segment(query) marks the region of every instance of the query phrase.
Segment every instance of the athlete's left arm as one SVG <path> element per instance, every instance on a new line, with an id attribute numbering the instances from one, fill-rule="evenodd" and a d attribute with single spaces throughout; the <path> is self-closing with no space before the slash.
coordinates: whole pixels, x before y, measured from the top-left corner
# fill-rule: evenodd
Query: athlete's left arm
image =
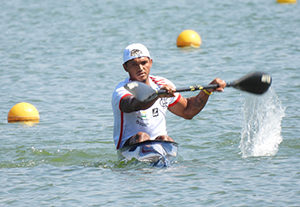
<path id="1" fill-rule="evenodd" d="M 221 86 L 216 89 L 212 89 L 205 91 L 207 92 L 201 91 L 199 92 L 197 96 L 194 96 L 189 98 L 185 98 L 181 96 L 180 100 L 174 105 L 170 106 L 169 109 L 171 112 L 177 115 L 186 119 L 191 119 L 201 111 L 205 106 L 207 102 L 209 97 L 209 93 L 214 92 L 212 91 L 217 91 L 221 92 L 225 88 L 226 84 L 222 79 L 216 78 L 210 83 L 213 84 L 217 84 Z"/>
<path id="2" fill-rule="evenodd" d="M 168 110 L 175 114 L 186 119 L 191 119 L 196 115 L 203 109 L 207 102 L 209 96 L 202 91 L 196 96 L 188 98 L 184 98 L 182 95 L 179 100 L 176 104 L 171 106 L 167 109 L 170 109 Z"/>

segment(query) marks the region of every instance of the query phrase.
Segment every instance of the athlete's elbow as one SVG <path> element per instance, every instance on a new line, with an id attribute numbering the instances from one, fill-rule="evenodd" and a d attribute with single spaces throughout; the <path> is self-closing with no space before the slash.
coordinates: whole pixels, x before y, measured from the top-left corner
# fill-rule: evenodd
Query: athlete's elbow
<path id="1" fill-rule="evenodd" d="M 192 120 L 195 115 L 187 114 L 186 114 L 182 117 L 187 120 Z"/>

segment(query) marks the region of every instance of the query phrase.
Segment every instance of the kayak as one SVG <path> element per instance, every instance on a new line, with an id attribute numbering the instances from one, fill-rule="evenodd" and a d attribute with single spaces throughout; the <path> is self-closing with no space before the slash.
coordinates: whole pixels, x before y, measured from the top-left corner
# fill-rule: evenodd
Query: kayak
<path id="1" fill-rule="evenodd" d="M 142 162 L 150 163 L 152 166 L 165 167 L 170 166 L 171 162 L 175 159 L 177 155 L 178 145 L 176 142 L 165 141 L 153 140 L 149 140 L 144 142 L 124 147 L 118 150 L 118 153 L 120 160 L 130 161 L 131 160 L 136 160 Z"/>

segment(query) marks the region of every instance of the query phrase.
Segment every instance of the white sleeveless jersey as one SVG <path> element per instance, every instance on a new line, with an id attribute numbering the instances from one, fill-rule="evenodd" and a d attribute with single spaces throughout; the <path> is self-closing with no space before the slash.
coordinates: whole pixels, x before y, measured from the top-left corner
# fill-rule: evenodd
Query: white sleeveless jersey
<path id="1" fill-rule="evenodd" d="M 166 124 L 166 120 L 165 118 L 168 107 L 175 105 L 181 97 L 179 93 L 175 93 L 175 97 L 165 98 L 159 98 L 151 107 L 146 110 L 142 110 L 134 112 L 128 113 L 122 112 L 120 109 L 120 103 L 123 98 L 132 94 L 124 88 L 124 85 L 131 81 L 128 78 L 118 84 L 113 93 L 112 98 L 112 105 L 114 116 L 114 132 L 113 136 L 115 145 L 117 149 L 121 148 L 128 139 L 139 132 L 144 132 L 150 135 L 150 139 L 154 139 L 158 136 L 163 135 L 167 135 Z M 166 84 L 175 87 L 175 85 L 170 81 L 164 78 L 156 76 L 150 76 L 150 84 L 152 88 L 157 89 Z"/>

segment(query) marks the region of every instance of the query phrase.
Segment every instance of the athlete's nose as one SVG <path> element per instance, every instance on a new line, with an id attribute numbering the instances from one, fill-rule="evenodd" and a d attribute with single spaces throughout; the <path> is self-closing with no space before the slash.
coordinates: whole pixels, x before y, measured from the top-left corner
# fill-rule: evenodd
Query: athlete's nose
<path id="1" fill-rule="evenodd" d="M 139 69 L 142 70 L 143 70 L 143 65 L 141 64 L 139 64 Z"/>

